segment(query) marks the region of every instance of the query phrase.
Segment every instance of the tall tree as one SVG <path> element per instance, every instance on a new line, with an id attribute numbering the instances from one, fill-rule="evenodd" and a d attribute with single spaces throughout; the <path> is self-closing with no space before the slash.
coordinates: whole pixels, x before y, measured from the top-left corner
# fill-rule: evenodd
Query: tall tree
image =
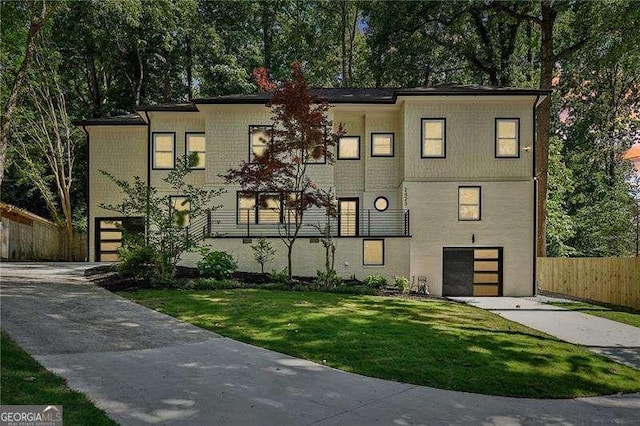
<path id="1" fill-rule="evenodd" d="M 0 128 L 0 186 L 2 183 L 6 154 L 9 138 L 9 133 L 12 119 L 16 109 L 23 84 L 24 86 L 36 47 L 36 38 L 56 10 L 59 2 L 55 1 L 47 1 L 43 0 L 39 1 L 34 0 L 27 3 L 28 9 L 26 12 L 29 17 L 28 28 L 25 41 L 24 56 L 19 68 L 13 79 L 8 97 L 4 103 Z M 10 13 L 6 10 L 15 6 L 6 1 L 2 1 L 0 14 L 6 17 L 5 13 Z M 16 7 L 21 8 L 20 4 Z"/>

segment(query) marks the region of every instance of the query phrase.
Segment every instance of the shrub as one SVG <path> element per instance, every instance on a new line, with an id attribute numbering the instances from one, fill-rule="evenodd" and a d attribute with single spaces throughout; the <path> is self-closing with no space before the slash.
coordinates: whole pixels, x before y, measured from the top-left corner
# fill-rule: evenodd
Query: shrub
<path id="1" fill-rule="evenodd" d="M 373 289 L 380 289 L 387 285 L 387 279 L 384 275 L 376 274 L 374 275 L 370 275 L 366 277 L 363 281 L 363 284 L 367 287 Z"/>
<path id="2" fill-rule="evenodd" d="M 219 290 L 241 288 L 241 284 L 237 281 L 228 279 L 222 280 L 213 279 L 209 278 L 198 278 L 192 282 L 191 288 L 197 290 Z"/>
<path id="3" fill-rule="evenodd" d="M 131 276 L 138 280 L 142 280 L 149 282 L 157 278 L 157 269 L 158 254 L 153 246 L 133 242 L 122 245 L 118 250 L 119 260 L 117 267 L 117 271 L 120 276 Z"/>
<path id="4" fill-rule="evenodd" d="M 211 251 L 208 247 L 204 247 L 199 250 L 202 256 L 202 260 L 197 263 L 197 267 L 200 273 L 204 277 L 208 277 L 220 280 L 231 278 L 237 269 L 237 264 L 231 255 L 223 251 Z"/>
<path id="5" fill-rule="evenodd" d="M 261 265 L 261 272 L 264 273 L 264 266 L 266 262 L 272 261 L 276 253 L 272 246 L 271 242 L 270 242 L 263 237 L 257 238 L 257 243 L 251 247 L 254 253 L 254 258 L 257 263 Z"/>
<path id="6" fill-rule="evenodd" d="M 335 270 L 331 270 L 327 272 L 322 271 L 317 269 L 317 276 L 315 280 L 315 285 L 321 287 L 328 288 L 326 289 L 334 288 L 342 284 L 342 280 L 337 274 Z"/>
<path id="7" fill-rule="evenodd" d="M 268 274 L 269 276 L 270 281 L 274 283 L 285 284 L 289 283 L 289 277 L 288 270 L 289 269 L 285 268 L 283 270 L 279 271 L 273 270 Z"/>
<path id="8" fill-rule="evenodd" d="M 401 290 L 402 293 L 408 293 L 409 291 L 409 279 L 405 277 L 401 276 L 396 276 L 395 279 L 395 284 L 397 288 Z"/>

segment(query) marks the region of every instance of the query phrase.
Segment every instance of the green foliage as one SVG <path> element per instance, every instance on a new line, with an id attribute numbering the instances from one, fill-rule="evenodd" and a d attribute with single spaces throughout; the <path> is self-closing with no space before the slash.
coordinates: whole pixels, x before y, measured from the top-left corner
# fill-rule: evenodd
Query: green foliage
<path id="1" fill-rule="evenodd" d="M 241 284 L 237 280 L 223 279 L 199 278 L 194 280 L 193 280 L 187 288 L 197 290 L 220 290 L 240 288 Z"/>
<path id="2" fill-rule="evenodd" d="M 200 273 L 203 277 L 212 278 L 218 280 L 229 279 L 237 270 L 237 264 L 231 255 L 223 251 L 212 251 L 207 247 L 201 247 L 200 252 L 202 259 L 197 263 L 197 267 Z"/>
<path id="3" fill-rule="evenodd" d="M 407 293 L 409 292 L 410 284 L 409 279 L 405 277 L 401 276 L 396 276 L 394 279 L 395 283 L 395 286 L 400 289 L 402 293 Z"/>
<path id="4" fill-rule="evenodd" d="M 335 270 L 330 270 L 329 272 L 317 270 L 317 276 L 315 282 L 316 286 L 326 288 L 328 289 L 337 287 L 342 284 L 342 280 L 337 274 Z"/>
<path id="5" fill-rule="evenodd" d="M 156 187 L 150 186 L 141 178 L 137 176 L 133 177 L 133 182 L 116 178 L 108 172 L 101 170 L 102 174 L 108 178 L 122 191 L 124 198 L 120 204 L 101 204 L 100 208 L 130 217 L 144 217 L 147 225 L 146 243 L 153 248 L 158 255 L 157 262 L 159 273 L 158 279 L 166 284 L 174 278 L 176 266 L 183 253 L 195 249 L 199 240 L 190 233 L 188 228 L 176 220 L 172 206 L 172 198 L 167 195 L 160 195 Z M 186 197 L 189 201 L 189 217 L 192 222 L 205 214 L 207 210 L 216 210 L 218 206 L 210 206 L 213 198 L 225 192 L 224 189 L 206 190 L 186 182 L 186 178 L 193 170 L 188 166 L 193 159 L 181 157 L 177 160 L 175 168 L 162 180 L 170 188 L 172 193 Z"/>
<path id="6" fill-rule="evenodd" d="M 119 275 L 124 276 L 131 276 L 137 279 L 149 282 L 155 281 L 158 277 L 158 262 L 159 256 L 155 248 L 142 242 L 126 242 L 118 249 L 119 261 L 116 267 Z"/>
<path id="7" fill-rule="evenodd" d="M 380 289 L 384 287 L 388 284 L 386 276 L 380 274 L 368 275 L 363 281 L 363 284 L 367 287 L 373 289 Z"/>
<path id="8" fill-rule="evenodd" d="M 264 273 L 264 264 L 273 260 L 276 252 L 272 245 L 270 241 L 263 237 L 258 237 L 256 244 L 252 245 L 251 248 L 254 253 L 254 258 L 261 267 L 261 272 Z"/>
<path id="9" fill-rule="evenodd" d="M 268 275 L 270 280 L 275 283 L 283 284 L 287 284 L 290 282 L 289 273 L 287 268 L 285 268 L 280 271 L 272 270 Z"/>

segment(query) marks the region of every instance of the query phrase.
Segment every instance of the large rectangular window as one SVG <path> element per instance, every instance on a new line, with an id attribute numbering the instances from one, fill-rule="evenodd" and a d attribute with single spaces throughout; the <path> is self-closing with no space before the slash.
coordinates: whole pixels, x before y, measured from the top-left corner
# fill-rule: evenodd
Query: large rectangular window
<path id="1" fill-rule="evenodd" d="M 371 157 L 394 157 L 394 133 L 371 133 Z"/>
<path id="2" fill-rule="evenodd" d="M 271 136 L 272 126 L 260 125 L 251 125 L 249 128 L 249 162 L 256 162 L 257 159 L 263 156 L 266 151 Z"/>
<path id="3" fill-rule="evenodd" d="M 339 139 L 338 144 L 338 154 L 337 158 L 340 160 L 356 160 L 360 159 L 360 136 L 344 136 Z"/>
<path id="4" fill-rule="evenodd" d="M 256 193 L 247 193 L 239 192 L 237 195 L 237 219 L 238 223 L 255 223 L 256 213 Z"/>
<path id="5" fill-rule="evenodd" d="M 442 118 L 437 118 L 433 119 L 427 118 L 423 118 L 421 121 L 421 158 L 446 158 L 446 119 Z"/>
<path id="6" fill-rule="evenodd" d="M 460 186 L 458 189 L 458 217 L 460 221 L 477 221 L 481 220 L 481 188 L 478 186 Z"/>
<path id="7" fill-rule="evenodd" d="M 206 164 L 206 139 L 204 133 L 185 133 L 186 147 L 186 153 L 189 158 L 193 153 L 197 153 L 197 157 L 195 163 L 190 165 L 192 169 L 204 169 Z"/>
<path id="8" fill-rule="evenodd" d="M 364 239 L 363 242 L 363 266 L 380 266 L 384 265 L 384 239 Z"/>
<path id="9" fill-rule="evenodd" d="M 359 212 L 359 200 L 356 198 L 345 198 L 343 199 L 339 199 L 339 203 L 338 207 L 339 211 L 339 217 L 338 230 L 340 236 L 358 236 L 359 220 L 358 214 Z"/>
<path id="10" fill-rule="evenodd" d="M 173 220 L 176 225 L 184 227 L 189 225 L 190 221 L 189 213 L 190 211 L 190 203 L 188 198 L 183 196 L 170 196 L 171 204 L 171 213 Z"/>
<path id="11" fill-rule="evenodd" d="M 278 194 L 272 194 L 262 193 L 258 195 L 259 204 L 258 202 L 258 224 L 276 224 L 281 222 L 281 202 Z"/>
<path id="12" fill-rule="evenodd" d="M 282 222 L 282 204 L 280 195 L 271 193 L 256 193 L 238 192 L 237 197 L 237 223 L 277 224 Z"/>
<path id="13" fill-rule="evenodd" d="M 518 158 L 520 149 L 519 132 L 519 118 L 496 118 L 495 123 L 495 158 Z"/>
<path id="14" fill-rule="evenodd" d="M 153 158 L 152 165 L 153 169 L 171 169 L 175 168 L 175 133 L 159 133 L 154 132 L 152 138 L 152 148 Z"/>

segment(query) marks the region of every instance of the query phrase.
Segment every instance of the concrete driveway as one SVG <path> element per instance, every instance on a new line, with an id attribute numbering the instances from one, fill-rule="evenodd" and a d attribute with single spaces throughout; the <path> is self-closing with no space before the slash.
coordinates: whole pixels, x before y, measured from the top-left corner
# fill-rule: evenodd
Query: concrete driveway
<path id="1" fill-rule="evenodd" d="M 0 264 L 1 284 L 1 324 L 10 336 L 47 368 L 66 378 L 72 388 L 84 392 L 116 421 L 125 425 L 169 424 L 325 425 L 492 424 L 565 424 L 611 423 L 636 424 L 640 410 L 640 394 L 569 400 L 537 400 L 489 396 L 449 391 L 370 378 L 344 372 L 218 336 L 133 303 L 87 283 L 82 277 L 83 264 Z"/>
<path id="2" fill-rule="evenodd" d="M 477 307 L 488 310 L 501 316 L 571 343 L 581 345 L 595 352 L 608 357 L 618 362 L 640 369 L 640 328 L 603 318 L 574 311 L 524 298 L 504 297 L 452 297 L 451 299 L 464 302 Z"/>

